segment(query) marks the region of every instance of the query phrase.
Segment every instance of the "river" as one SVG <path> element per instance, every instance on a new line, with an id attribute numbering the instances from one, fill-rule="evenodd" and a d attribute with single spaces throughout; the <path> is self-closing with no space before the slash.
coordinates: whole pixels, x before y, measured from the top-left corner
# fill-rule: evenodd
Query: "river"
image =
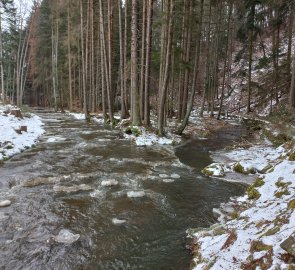
<path id="1" fill-rule="evenodd" d="M 245 132 L 244 128 L 235 126 L 207 140 L 191 140 L 175 148 L 171 146 L 145 147 L 137 147 L 130 142 L 121 138 L 119 131 L 107 129 L 92 123 L 76 120 L 68 115 L 38 111 L 44 123 L 46 132 L 35 147 L 15 156 L 0 167 L 0 199 L 8 199 L 12 201 L 12 206 L 0 209 L 0 269 L 6 270 L 27 269 L 166 269 L 188 269 L 192 257 L 186 249 L 186 229 L 211 225 L 215 220 L 211 210 L 222 202 L 228 201 L 231 196 L 243 194 L 245 188 L 242 184 L 225 182 L 204 177 L 199 171 L 211 162 L 208 151 L 219 148 L 238 138 Z M 80 235 L 79 240 L 71 244 L 58 243 L 54 239 L 63 228 Z"/>

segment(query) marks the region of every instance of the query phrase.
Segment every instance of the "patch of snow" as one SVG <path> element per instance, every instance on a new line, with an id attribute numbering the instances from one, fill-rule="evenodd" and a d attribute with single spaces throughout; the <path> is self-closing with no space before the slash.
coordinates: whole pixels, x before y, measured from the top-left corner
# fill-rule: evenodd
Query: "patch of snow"
<path id="1" fill-rule="evenodd" d="M 4 111 L 6 111 L 9 106 L 4 106 L 0 105 L 0 160 L 11 157 L 12 156 L 23 151 L 28 148 L 32 147 L 36 142 L 38 137 L 44 133 L 44 129 L 42 127 L 43 124 L 41 120 L 38 116 L 31 114 L 31 117 L 25 117 L 21 119 L 9 114 L 5 114 Z M 27 132 L 21 132 L 21 135 L 15 131 L 22 126 L 27 126 Z"/>
<path id="2" fill-rule="evenodd" d="M 85 119 L 85 114 L 81 113 L 76 113 L 68 112 L 67 114 L 74 117 L 75 119 L 80 120 L 85 120 L 86 118 Z"/>

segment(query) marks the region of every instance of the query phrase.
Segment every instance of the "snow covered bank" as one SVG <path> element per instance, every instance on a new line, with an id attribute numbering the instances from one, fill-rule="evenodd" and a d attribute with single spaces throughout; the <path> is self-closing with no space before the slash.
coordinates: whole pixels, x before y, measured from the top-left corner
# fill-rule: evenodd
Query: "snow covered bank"
<path id="1" fill-rule="evenodd" d="M 191 234 L 195 240 L 195 244 L 193 266 L 194 270 L 208 269 L 293 269 L 294 265 L 291 265 L 292 255 L 283 249 L 286 245 L 286 240 L 291 241 L 294 246 L 294 239 L 288 238 L 295 232 L 295 153 L 294 149 L 289 151 L 279 148 L 270 153 L 270 160 L 274 166 L 265 174 L 260 176 L 247 190 L 247 194 L 244 196 L 232 201 L 229 205 L 234 205 L 230 214 L 223 224 L 213 226 L 208 230 L 202 230 Z M 263 160 L 258 159 L 259 151 L 254 152 L 253 150 L 245 155 L 251 158 L 249 164 L 254 165 L 253 161 L 257 158 L 258 164 L 265 165 Z M 244 155 L 243 151 L 229 153 L 229 158 L 233 154 L 237 154 L 241 152 L 239 158 Z M 267 159 L 266 150 L 261 152 L 260 156 L 262 155 Z"/>
<path id="2" fill-rule="evenodd" d="M 38 116 L 32 114 L 27 116 L 22 119 L 8 113 L 11 108 L 12 110 L 12 106 L 6 106 L 0 105 L 0 160 L 5 160 L 14 155 L 28 148 L 32 147 L 36 141 L 38 137 L 44 133 L 44 129 L 42 127 L 43 123 Z M 23 131 L 19 131 L 21 126 L 27 126 L 27 132 Z"/>
<path id="3" fill-rule="evenodd" d="M 204 168 L 203 173 L 209 176 L 218 177 L 226 177 L 227 173 L 235 172 L 240 173 L 245 175 L 249 174 L 264 173 L 271 169 L 278 161 L 278 158 L 286 155 L 285 150 L 282 146 L 275 148 L 265 141 L 265 144 L 253 145 L 247 149 L 241 148 L 237 148 L 231 151 L 224 150 L 218 151 L 213 152 L 211 156 L 215 162 Z"/>

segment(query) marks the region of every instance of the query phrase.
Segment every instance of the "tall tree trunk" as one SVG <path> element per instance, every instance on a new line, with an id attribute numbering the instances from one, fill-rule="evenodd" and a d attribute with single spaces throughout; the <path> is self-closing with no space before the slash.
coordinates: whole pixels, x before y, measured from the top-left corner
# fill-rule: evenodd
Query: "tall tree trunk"
<path id="1" fill-rule="evenodd" d="M 54 27 L 54 23 L 52 23 L 52 33 L 51 37 L 52 41 L 52 82 L 53 90 L 54 106 L 54 110 L 57 111 L 57 97 L 56 80 L 56 67 L 55 63 L 56 59 L 55 53 L 56 53 L 55 47 L 56 43 L 55 40 Z M 17 85 L 18 83 L 18 78 L 17 80 Z"/>
<path id="2" fill-rule="evenodd" d="M 253 46 L 253 26 L 251 26 L 249 30 L 249 37 L 248 52 L 249 56 L 248 57 L 248 90 L 247 109 L 247 113 L 250 113 L 251 111 L 251 99 L 252 81 L 252 64 Z M 255 13 L 255 4 L 253 4 L 251 8 L 251 23 L 254 23 Z"/>
<path id="3" fill-rule="evenodd" d="M 72 82 L 72 70 L 71 47 L 71 43 L 70 39 L 71 35 L 71 24 L 70 19 L 71 21 L 70 4 L 71 3 L 69 0 L 68 5 L 68 21 L 67 30 L 68 38 L 67 36 L 68 58 L 68 67 L 69 85 L 69 110 L 72 111 L 73 109 L 73 99 Z"/>
<path id="4" fill-rule="evenodd" d="M 224 66 L 223 70 L 222 83 L 221 96 L 220 101 L 220 105 L 217 118 L 219 120 L 221 116 L 221 112 L 222 110 L 224 97 L 225 85 L 226 73 L 228 69 L 227 67 L 229 58 L 228 54 L 229 48 L 231 41 L 230 39 L 231 35 L 230 31 L 231 21 L 232 12 L 233 8 L 233 4 L 231 2 L 230 4 L 228 16 L 227 31 L 227 35 L 225 53 Z"/>
<path id="5" fill-rule="evenodd" d="M 158 116 L 158 134 L 161 136 L 165 135 L 164 134 L 164 129 L 165 109 L 166 97 L 168 85 L 169 74 L 169 70 L 171 59 L 172 36 L 173 21 L 174 1 L 174 0 L 170 0 L 172 1 L 168 1 L 166 9 L 168 15 L 165 23 L 168 25 L 167 32 L 166 37 L 167 35 L 167 42 L 166 51 L 164 59 L 162 73 L 163 71 L 163 76 L 162 80 L 161 87 L 159 90 L 159 95 Z"/>
<path id="6" fill-rule="evenodd" d="M 206 37 L 207 44 L 206 59 L 206 71 L 205 84 L 204 89 L 202 95 L 202 100 L 201 105 L 200 116 L 203 117 L 204 109 L 205 105 L 206 95 L 208 96 L 209 95 L 208 91 L 209 93 L 210 70 L 210 57 L 211 49 L 210 51 L 211 35 L 211 26 L 212 8 L 212 4 L 211 0 L 209 0 L 209 12 L 208 27 Z"/>
<path id="7" fill-rule="evenodd" d="M 198 26 L 197 31 L 196 53 L 195 56 L 194 67 L 192 85 L 191 89 L 190 96 L 187 108 L 186 113 L 181 125 L 178 129 L 177 134 L 181 135 L 187 125 L 192 109 L 196 90 L 197 80 L 199 75 L 199 71 L 200 55 L 201 49 L 202 29 L 203 20 L 204 6 L 204 0 L 201 0 L 200 7 L 200 13 Z"/>
<path id="8" fill-rule="evenodd" d="M 190 60 L 191 48 L 192 27 L 192 1 L 188 1 L 188 12 L 187 27 L 186 25 L 187 31 L 187 36 L 186 45 L 184 49 L 185 50 L 184 57 L 185 64 L 188 65 Z M 190 69 L 186 66 L 184 73 L 183 95 L 181 115 L 182 120 L 185 116 L 187 109 L 188 96 L 189 78 Z M 183 15 L 187 17 L 187 14 Z"/>
<path id="9" fill-rule="evenodd" d="M 131 39 L 131 82 L 132 104 L 132 124 L 135 125 L 141 125 L 140 109 L 139 102 L 138 76 L 138 42 L 137 29 L 138 31 L 138 16 L 137 12 L 138 12 L 137 0 L 132 0 L 132 13 L 131 32 L 132 36 Z"/>
<path id="10" fill-rule="evenodd" d="M 145 60 L 146 60 L 145 64 L 144 85 L 145 92 L 144 105 L 144 122 L 145 126 L 149 126 L 150 124 L 150 105 L 149 98 L 150 78 L 150 73 L 151 53 L 152 34 L 152 30 L 153 10 L 153 0 L 148 0 L 147 5 L 147 24 L 146 29 L 146 56 Z"/>
<path id="11" fill-rule="evenodd" d="M 141 56 L 140 69 L 141 67 L 140 74 L 140 91 L 139 89 L 140 97 L 140 111 L 141 119 L 144 120 L 144 98 L 145 86 L 144 81 L 145 67 L 146 57 L 145 59 L 146 50 L 145 52 L 146 35 L 146 31 L 147 11 L 147 0 L 143 0 L 143 5 L 142 24 L 142 35 L 141 52 Z"/>
<path id="12" fill-rule="evenodd" d="M 292 43 L 293 32 L 294 16 L 294 0 L 291 0 L 290 9 L 289 21 L 288 32 L 288 43 L 287 60 L 287 71 L 290 75 L 291 71 L 291 65 Z"/>
<path id="13" fill-rule="evenodd" d="M 100 28 L 101 48 L 102 52 L 103 50 L 102 58 L 104 65 L 104 69 L 105 81 L 107 93 L 107 98 L 109 117 L 109 119 L 112 123 L 113 119 L 112 99 L 111 94 L 111 82 L 108 80 L 110 79 L 109 72 L 110 70 L 108 66 L 108 61 L 107 56 L 109 56 L 109 54 L 107 54 L 106 43 L 105 39 L 104 20 L 103 11 L 102 0 L 99 0 L 100 8 Z"/>
<path id="14" fill-rule="evenodd" d="M 1 94 L 0 98 L 5 102 L 6 98 L 6 95 L 4 81 L 4 76 L 3 59 L 3 50 L 2 33 L 2 17 L 0 12 L 0 64 L 1 80 Z"/>
<path id="15" fill-rule="evenodd" d="M 82 72 L 82 84 L 83 102 L 83 111 L 85 115 L 85 119 L 88 119 L 88 106 L 87 102 L 86 83 L 86 73 L 85 60 L 84 41 L 84 30 L 83 7 L 83 0 L 80 0 L 80 24 L 81 30 L 80 28 L 81 50 L 81 54 Z"/>
<path id="16" fill-rule="evenodd" d="M 292 75 L 290 91 L 289 96 L 289 103 L 291 107 L 295 108 L 295 50 L 294 48 L 293 56 L 293 60 Z"/>
<path id="17" fill-rule="evenodd" d="M 125 101 L 124 81 L 124 56 L 123 43 L 122 24 L 122 4 L 121 0 L 118 0 L 119 18 L 119 36 L 120 56 L 120 65 L 119 69 L 120 75 L 120 83 L 121 103 L 121 119 L 123 119 L 127 118 L 127 111 Z"/>

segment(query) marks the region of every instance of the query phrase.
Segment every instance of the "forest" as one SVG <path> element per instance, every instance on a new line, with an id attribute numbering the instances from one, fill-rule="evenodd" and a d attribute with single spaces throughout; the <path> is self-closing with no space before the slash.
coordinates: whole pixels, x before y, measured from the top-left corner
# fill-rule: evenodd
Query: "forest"
<path id="1" fill-rule="evenodd" d="M 253 269 L 295 269 L 295 67 L 295 0 L 0 0 L 0 269 L 12 270 L 19 269 L 192 269 L 196 270 Z"/>
<path id="2" fill-rule="evenodd" d="M 122 120 L 131 116 L 132 124 L 150 126 L 151 115 L 156 118 L 156 128 L 159 135 L 164 135 L 166 118 L 176 117 L 179 125 L 176 133 L 181 134 L 186 126 L 192 110 L 198 110 L 200 115 L 207 112 L 213 117 L 219 118 L 226 113 L 254 112 L 257 105 L 261 107 L 271 106 L 269 112 L 280 103 L 295 107 L 295 70 L 292 66 L 293 53 L 294 11 L 294 4 L 292 0 L 230 0 L 226 1 L 204 0 L 168 0 L 156 1 L 152 0 L 136 1 L 127 0 L 93 1 L 65 1 L 51 0 L 35 1 L 29 19 L 16 16 L 12 0 L 1 1 L 3 11 L 1 20 L 5 27 L 1 32 L 0 44 L 1 64 L 1 92 L 2 100 L 8 98 L 20 106 L 24 103 L 34 106 L 52 107 L 58 110 L 83 111 L 85 115 L 101 111 L 106 122 L 114 123 L 114 113 L 120 111 Z"/>

